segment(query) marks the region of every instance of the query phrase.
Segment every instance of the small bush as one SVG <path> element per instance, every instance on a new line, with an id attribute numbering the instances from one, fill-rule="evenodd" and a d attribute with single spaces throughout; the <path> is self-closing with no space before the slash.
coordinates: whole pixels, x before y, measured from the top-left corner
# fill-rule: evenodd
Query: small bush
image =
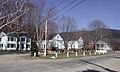
<path id="1" fill-rule="evenodd" d="M 34 52 L 36 52 L 37 57 L 38 56 L 38 52 L 39 50 L 37 45 L 36 42 L 32 42 L 31 49 L 31 56 L 34 56 Z"/>

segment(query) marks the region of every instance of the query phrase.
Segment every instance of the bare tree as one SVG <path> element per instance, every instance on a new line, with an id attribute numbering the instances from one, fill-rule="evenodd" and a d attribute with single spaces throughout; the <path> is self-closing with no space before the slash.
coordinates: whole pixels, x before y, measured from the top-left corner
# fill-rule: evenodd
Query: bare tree
<path id="1" fill-rule="evenodd" d="M 91 31 L 92 31 L 92 35 L 95 42 L 99 40 L 102 40 L 108 37 L 111 37 L 108 35 L 111 35 L 110 30 L 109 32 L 108 28 L 105 23 L 98 19 L 97 19 L 93 21 L 88 25 L 88 26 Z"/>
<path id="2" fill-rule="evenodd" d="M 55 11 L 51 8 L 49 7 L 48 9 L 46 6 L 46 1 L 45 0 L 41 0 L 39 6 L 38 6 L 34 8 L 33 17 L 31 17 L 35 20 L 33 22 L 35 26 L 35 34 L 36 32 L 35 37 L 36 37 L 35 40 L 38 44 L 39 49 L 41 52 L 41 43 L 44 38 L 45 34 L 45 24 L 46 26 L 45 22 L 47 19 L 47 36 L 48 36 L 58 31 L 57 28 L 58 30 L 57 25 L 54 21 L 53 18 L 55 15 Z"/>
<path id="3" fill-rule="evenodd" d="M 1 29 L 6 26 L 10 24 L 13 24 L 15 21 L 28 12 L 30 8 L 26 6 L 24 6 L 26 2 L 26 0 L 20 0 L 22 1 L 18 0 L 1 0 L 0 3 L 0 18 L 1 22 L 0 25 L 0 29 Z"/>
<path id="4" fill-rule="evenodd" d="M 103 40 L 109 43 L 110 43 L 111 39 L 112 39 L 112 35 L 110 31 L 109 30 L 109 29 L 104 22 L 98 19 L 97 19 L 93 21 L 88 25 L 88 26 L 91 31 L 92 39 L 95 43 L 99 40 Z"/>
<path id="5" fill-rule="evenodd" d="M 28 32 L 26 31 L 29 27 L 27 23 L 28 19 L 27 21 L 28 16 L 30 16 L 30 13 L 34 10 L 32 10 L 34 6 L 34 4 L 30 1 L 32 0 L 27 1 L 29 0 L 0 0 L 0 22 L 1 20 L 0 27 L 1 32 L 2 31 L 9 32 L 13 31 L 11 32 L 16 32 L 17 34 L 17 38 L 19 35 L 18 36 L 19 32 L 23 32 L 21 31 Z M 32 29 L 34 29 L 33 27 Z"/>
<path id="6" fill-rule="evenodd" d="M 44 15 L 45 1 L 43 0 L 41 0 L 39 6 L 35 8 L 34 9 L 33 17 L 34 21 L 33 22 L 35 26 L 35 37 L 36 37 L 34 41 L 36 41 L 38 45 L 39 51 L 40 53 L 41 49 L 41 43 L 43 39 L 44 33 Z"/>
<path id="7" fill-rule="evenodd" d="M 82 37 L 84 41 L 83 40 L 84 44 L 84 48 L 82 48 L 86 50 L 87 49 L 94 49 L 94 46 L 89 46 L 89 44 L 93 39 L 93 35 L 92 37 L 91 31 L 90 31 L 86 29 L 82 29 L 81 31 Z"/>
<path id="8" fill-rule="evenodd" d="M 76 24 L 74 19 L 70 17 L 62 17 L 59 22 L 60 24 L 59 23 L 60 32 L 64 32 L 60 35 L 62 35 L 64 42 L 65 50 L 68 50 L 68 44 L 69 40 L 75 35 L 71 35 L 74 33 L 70 33 L 76 30 L 77 28 L 76 29 Z"/>

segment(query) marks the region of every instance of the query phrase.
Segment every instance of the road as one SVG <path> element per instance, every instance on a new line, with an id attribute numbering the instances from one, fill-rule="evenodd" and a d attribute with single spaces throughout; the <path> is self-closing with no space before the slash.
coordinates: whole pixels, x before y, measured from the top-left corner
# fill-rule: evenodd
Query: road
<path id="1" fill-rule="evenodd" d="M 95 56 L 85 57 L 70 59 L 49 59 L 51 60 L 39 59 L 34 60 L 26 59 L 28 60 L 24 59 L 20 59 L 19 60 L 18 55 L 1 55 L 0 58 L 0 72 L 120 72 L 120 54 L 109 54 L 111 55 Z"/>

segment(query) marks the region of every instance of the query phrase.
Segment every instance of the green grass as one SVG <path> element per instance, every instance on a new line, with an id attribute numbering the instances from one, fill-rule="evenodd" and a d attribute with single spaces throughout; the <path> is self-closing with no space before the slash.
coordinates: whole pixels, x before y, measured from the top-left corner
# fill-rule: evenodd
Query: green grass
<path id="1" fill-rule="evenodd" d="M 54 54 L 47 54 L 47 56 L 46 57 L 42 56 L 44 55 L 42 54 L 37 57 L 32 57 L 29 55 L 23 56 L 20 58 L 25 59 L 51 59 L 52 56 L 55 56 L 55 52 Z M 78 52 L 78 56 L 75 56 L 75 52 L 73 53 L 69 53 L 69 57 L 67 58 L 76 58 L 83 57 L 83 52 L 81 51 L 82 52 Z M 58 53 L 58 57 L 55 59 L 66 59 L 67 57 L 67 53 Z M 88 54 L 90 53 L 86 51 L 85 54 L 85 56 L 92 56 L 101 55 L 103 54 L 97 54 L 95 55 L 93 51 L 91 54 L 91 55 Z"/>

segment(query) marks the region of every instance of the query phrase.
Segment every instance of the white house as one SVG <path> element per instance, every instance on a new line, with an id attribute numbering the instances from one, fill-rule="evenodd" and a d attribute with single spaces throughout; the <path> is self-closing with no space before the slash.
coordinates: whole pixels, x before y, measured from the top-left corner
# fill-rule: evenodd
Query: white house
<path id="1" fill-rule="evenodd" d="M 69 41 L 67 42 L 68 48 L 69 49 L 82 49 L 84 44 L 83 45 L 83 40 L 81 36 L 82 35 L 77 32 L 68 32 L 70 33 L 62 32 L 64 33 L 60 33 L 60 35 L 63 39 L 65 41 Z"/>
<path id="2" fill-rule="evenodd" d="M 109 44 L 101 40 L 100 40 L 96 42 L 95 46 L 96 52 L 103 53 L 107 53 L 108 50 L 111 50 L 110 46 L 108 45 Z"/>
<path id="3" fill-rule="evenodd" d="M 10 33 L 4 34 L 6 33 L 2 32 L 0 34 L 0 49 L 3 50 L 16 50 L 17 46 L 17 39 L 16 34 L 12 32 Z"/>
<path id="4" fill-rule="evenodd" d="M 17 39 L 17 34 L 13 32 L 8 33 L 6 34 L 3 32 L 1 32 L 0 35 L 0 50 L 16 50 L 21 48 L 20 45 L 21 44 L 25 46 L 23 49 L 24 50 L 30 50 L 31 46 L 31 39 L 27 38 L 27 36 L 25 39 L 26 41 L 23 43 L 21 39 L 21 37 L 20 35 Z M 28 41 L 26 40 L 28 39 Z"/>
<path id="5" fill-rule="evenodd" d="M 7 35 L 3 32 L 1 32 L 0 35 L 0 50 L 5 50 L 7 47 L 7 39 L 8 39 Z"/>
<path id="6" fill-rule="evenodd" d="M 53 48 L 64 49 L 65 47 L 64 46 L 64 42 L 61 36 L 59 35 L 61 34 L 54 34 L 48 37 L 49 40 L 47 40 L 47 48 Z M 42 47 L 40 47 L 44 49 L 45 47 L 45 40 L 43 40 L 41 44 Z"/>
<path id="7" fill-rule="evenodd" d="M 59 35 L 61 34 L 54 34 L 56 35 L 52 37 L 54 38 L 50 37 L 52 38 L 48 38 L 50 39 L 49 42 L 49 47 L 54 47 L 60 49 L 64 49 L 65 47 L 64 46 L 64 42 L 61 36 Z"/>
<path id="8" fill-rule="evenodd" d="M 76 40 L 70 40 L 68 43 L 68 49 L 79 49 L 83 48 L 83 41 L 82 37 L 80 37 Z"/>
<path id="9" fill-rule="evenodd" d="M 64 33 L 59 33 L 61 34 L 57 33 L 57 34 L 50 35 L 48 38 L 47 44 L 48 42 L 47 47 L 48 48 L 52 48 L 65 49 L 65 45 L 64 42 L 67 37 L 64 36 Z M 67 43 L 68 49 L 79 49 L 83 48 L 83 41 L 82 37 L 78 36 L 73 38 L 71 37 L 69 37 L 69 41 Z M 45 45 L 45 41 L 43 40 L 41 44 L 41 45 L 44 50 Z"/>
<path id="10" fill-rule="evenodd" d="M 29 38 L 28 37 L 26 33 L 20 33 L 19 35 L 18 46 L 18 50 L 30 50 L 31 48 L 31 39 Z"/>

